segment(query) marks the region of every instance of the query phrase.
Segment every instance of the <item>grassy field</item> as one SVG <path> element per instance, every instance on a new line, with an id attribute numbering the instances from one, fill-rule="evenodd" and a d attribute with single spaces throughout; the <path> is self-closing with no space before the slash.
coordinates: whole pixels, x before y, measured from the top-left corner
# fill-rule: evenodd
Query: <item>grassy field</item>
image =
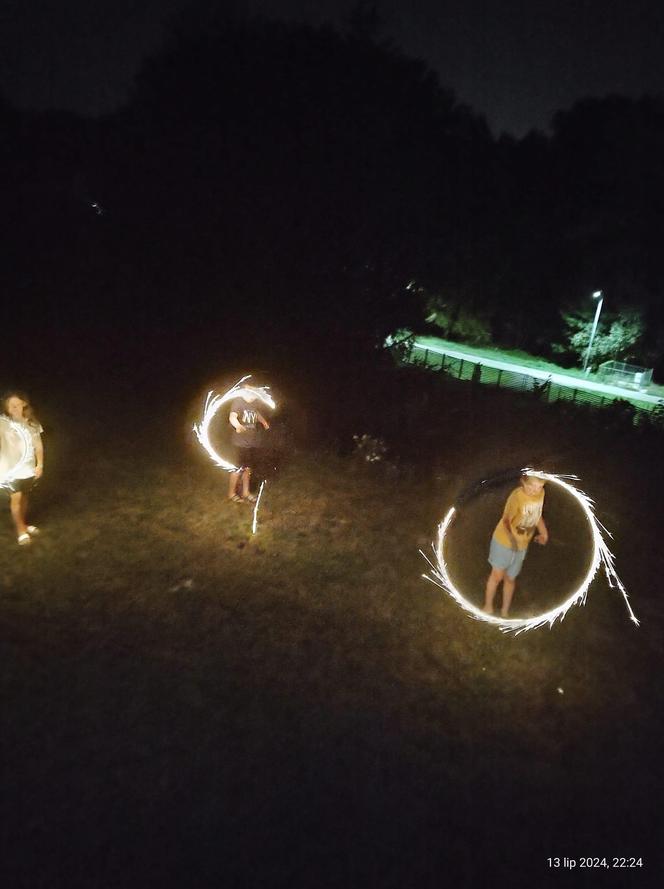
<path id="1" fill-rule="evenodd" d="M 528 367 L 557 373 L 561 373 L 578 378 L 586 378 L 581 369 L 563 368 L 554 363 L 520 350 L 514 349 L 510 350 L 492 346 L 478 346 L 456 343 L 434 335 L 429 336 L 418 336 L 416 340 L 426 343 L 428 339 L 435 344 L 437 340 L 451 349 L 458 348 L 469 354 L 483 358 L 490 358 L 506 362 L 510 362 Z"/>
<path id="2" fill-rule="evenodd" d="M 616 533 L 618 564 L 643 624 L 639 630 L 627 621 L 622 600 L 598 579 L 585 606 L 571 611 L 563 623 L 515 639 L 466 617 L 450 599 L 420 576 L 427 567 L 417 550 L 428 548 L 440 516 L 488 456 L 501 460 L 500 431 L 474 430 L 480 441 L 472 459 L 456 425 L 435 468 L 392 474 L 323 452 L 295 452 L 267 484 L 256 536 L 250 534 L 251 508 L 225 502 L 226 478 L 194 451 L 177 445 L 147 460 L 94 449 L 87 461 L 56 459 L 35 498 L 33 516 L 44 532 L 32 548 L 16 548 L 6 516 L 0 560 L 2 607 L 3 780 L 2 887 L 68 887 L 404 887 L 561 885 L 545 860 L 558 855 L 644 856 L 645 866 L 611 885 L 645 885 L 661 865 L 655 841 L 662 786 L 657 683 L 662 658 L 662 616 L 653 548 L 643 540 L 642 522 L 658 506 L 654 490 L 627 472 L 610 482 L 589 453 L 585 466 L 604 519 Z M 569 504 L 552 501 L 552 542 L 544 568 L 533 553 L 530 574 L 524 570 L 522 607 L 537 607 L 537 590 L 562 564 L 583 558 L 583 531 L 577 534 Z M 482 595 L 485 526 L 479 530 L 470 511 L 454 542 L 456 567 L 474 595 Z M 490 527 L 502 490 L 475 512 Z M 554 596 L 560 576 L 545 593 Z"/>

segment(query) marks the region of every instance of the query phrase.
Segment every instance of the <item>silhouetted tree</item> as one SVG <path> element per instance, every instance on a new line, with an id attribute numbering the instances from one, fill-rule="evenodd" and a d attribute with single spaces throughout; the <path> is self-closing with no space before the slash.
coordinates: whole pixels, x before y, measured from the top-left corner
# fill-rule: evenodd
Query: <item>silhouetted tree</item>
<path id="1" fill-rule="evenodd" d="M 400 323 L 412 322 L 422 310 L 404 287 L 413 276 L 435 275 L 443 263 L 440 254 L 460 254 L 467 233 L 481 227 L 477 211 L 485 202 L 483 164 L 491 154 L 491 140 L 486 125 L 442 88 L 426 66 L 357 33 L 223 17 L 204 29 L 179 29 L 168 50 L 148 62 L 139 76 L 130 107 L 116 119 L 118 130 L 126 137 L 121 185 L 127 213 L 149 223 L 154 249 L 177 275 L 192 275 L 192 267 L 207 270 L 197 313 L 237 312 L 238 303 L 248 302 L 266 330 L 285 336 L 316 338 L 323 345 L 375 342 Z"/>

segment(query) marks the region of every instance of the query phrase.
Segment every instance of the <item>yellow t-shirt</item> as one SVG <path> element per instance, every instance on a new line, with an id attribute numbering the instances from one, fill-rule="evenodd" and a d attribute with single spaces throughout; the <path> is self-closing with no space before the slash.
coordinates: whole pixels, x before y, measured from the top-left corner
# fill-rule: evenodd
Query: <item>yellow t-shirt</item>
<path id="1" fill-rule="evenodd" d="M 513 544 L 502 521 L 507 518 L 519 551 L 526 550 L 535 532 L 536 526 L 542 515 L 544 496 L 544 488 L 536 496 L 529 496 L 521 486 L 512 491 L 506 502 L 502 517 L 495 529 L 493 537 L 502 545 L 511 548 Z"/>

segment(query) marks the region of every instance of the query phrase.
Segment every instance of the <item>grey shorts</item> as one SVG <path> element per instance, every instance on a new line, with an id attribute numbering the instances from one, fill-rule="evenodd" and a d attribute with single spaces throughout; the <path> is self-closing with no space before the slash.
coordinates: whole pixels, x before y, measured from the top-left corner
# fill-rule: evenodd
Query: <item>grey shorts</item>
<path id="1" fill-rule="evenodd" d="M 32 490 L 36 482 L 36 478 L 33 475 L 32 477 L 20 479 L 16 479 L 7 482 L 2 485 L 2 490 L 9 494 L 20 492 L 27 493 Z"/>
<path id="2" fill-rule="evenodd" d="M 526 555 L 527 549 L 516 551 L 499 543 L 493 536 L 492 538 L 488 560 L 490 565 L 494 568 L 504 570 L 507 575 L 510 579 L 515 579 L 521 571 Z"/>

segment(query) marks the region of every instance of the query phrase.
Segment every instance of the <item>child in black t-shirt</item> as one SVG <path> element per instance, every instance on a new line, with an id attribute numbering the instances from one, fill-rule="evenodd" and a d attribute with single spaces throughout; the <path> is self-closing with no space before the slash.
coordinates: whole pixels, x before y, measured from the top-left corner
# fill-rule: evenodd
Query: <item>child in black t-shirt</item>
<path id="1" fill-rule="evenodd" d="M 239 468 L 234 472 L 229 473 L 229 499 L 235 502 L 247 501 L 255 502 L 256 498 L 250 491 L 250 480 L 252 469 L 255 464 L 258 441 L 258 424 L 260 423 L 265 430 L 269 430 L 269 423 L 260 413 L 254 404 L 257 398 L 256 394 L 249 389 L 244 389 L 243 394 L 232 401 L 230 406 L 229 421 L 234 430 L 233 437 L 233 443 L 235 450 L 235 465 Z M 241 479 L 241 494 L 237 491 Z"/>

